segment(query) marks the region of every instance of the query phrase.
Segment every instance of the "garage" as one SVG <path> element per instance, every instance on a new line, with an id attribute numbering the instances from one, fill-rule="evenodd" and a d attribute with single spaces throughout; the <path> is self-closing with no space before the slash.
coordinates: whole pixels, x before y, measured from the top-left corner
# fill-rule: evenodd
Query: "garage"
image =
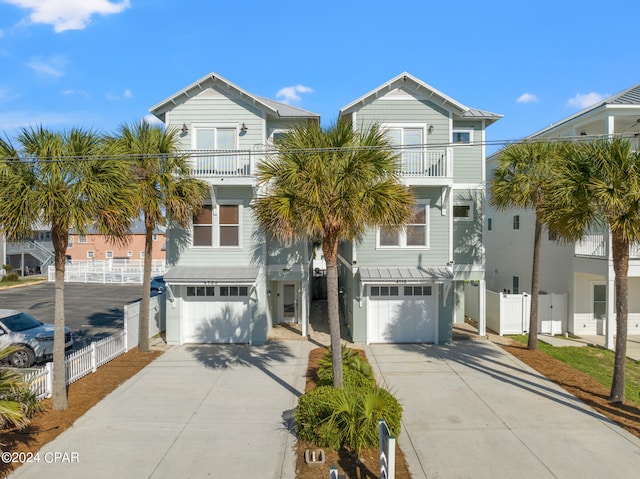
<path id="1" fill-rule="evenodd" d="M 435 343 L 437 338 L 437 320 L 436 285 L 432 284 L 410 285 L 368 285 L 367 324 L 367 343 Z"/>
<path id="2" fill-rule="evenodd" d="M 165 274 L 168 295 L 177 295 L 180 302 L 180 343 L 218 344 L 237 343 L 251 343 L 252 303 L 250 297 L 255 291 L 256 268 L 236 268 L 174 267 Z"/>

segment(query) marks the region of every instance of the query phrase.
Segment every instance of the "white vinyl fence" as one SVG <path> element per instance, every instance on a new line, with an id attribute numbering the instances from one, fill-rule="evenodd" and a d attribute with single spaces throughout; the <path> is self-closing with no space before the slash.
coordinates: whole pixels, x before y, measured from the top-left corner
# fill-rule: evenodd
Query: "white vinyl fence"
<path id="1" fill-rule="evenodd" d="M 116 259 L 109 260 L 100 260 L 76 261 L 65 265 L 65 282 L 71 282 L 113 284 L 142 284 L 144 268 L 144 260 Z M 151 277 L 163 275 L 166 271 L 166 264 L 164 260 L 152 260 L 152 266 Z M 55 266 L 49 266 L 47 270 L 49 283 L 55 281 Z"/>
<path id="2" fill-rule="evenodd" d="M 140 313 L 140 300 L 124 306 L 124 329 L 98 341 L 93 342 L 84 348 L 69 354 L 65 357 L 66 373 L 66 384 L 68 385 L 85 376 L 95 371 L 101 366 L 138 345 L 138 333 Z M 52 392 L 53 362 L 48 362 L 43 366 L 29 369 L 24 376 L 25 382 L 30 383 L 31 390 L 35 393 L 39 400 L 51 397 Z M 164 330 L 164 294 L 150 297 L 149 326 L 149 334 L 151 338 Z"/>
<path id="3" fill-rule="evenodd" d="M 515 294 L 499 293 L 487 290 L 486 295 L 486 310 L 487 328 L 500 335 L 508 335 L 525 334 L 529 330 L 531 297 L 528 293 Z M 538 332 L 553 335 L 567 332 L 567 308 L 568 294 L 551 293 L 549 294 L 539 294 L 538 299 Z M 478 310 L 477 292 L 465 295 L 465 315 L 475 320 L 479 317 Z M 465 285 L 465 294 L 469 288 L 473 288 L 473 285 Z"/>

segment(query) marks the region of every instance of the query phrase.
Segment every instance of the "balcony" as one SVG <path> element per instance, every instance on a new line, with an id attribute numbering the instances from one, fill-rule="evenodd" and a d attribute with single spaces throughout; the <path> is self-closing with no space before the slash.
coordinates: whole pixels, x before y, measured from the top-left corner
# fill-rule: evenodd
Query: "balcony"
<path id="1" fill-rule="evenodd" d="M 584 256 L 598 258 L 606 258 L 608 255 L 608 234 L 600 233 L 595 233 L 593 234 L 589 234 L 582 238 L 582 240 L 576 242 L 574 251 L 576 256 Z M 630 259 L 640 259 L 640 243 L 634 243 L 630 245 L 629 252 Z"/>
<path id="2" fill-rule="evenodd" d="M 400 155 L 400 167 L 397 172 L 402 177 L 410 183 L 415 184 L 446 184 L 452 182 L 452 148 L 438 150 L 422 148 L 418 150 L 405 150 Z"/>
<path id="3" fill-rule="evenodd" d="M 191 167 L 191 174 L 196 177 L 201 178 L 225 177 L 238 178 L 249 178 L 254 174 L 255 170 L 256 157 L 262 153 L 249 150 L 189 150 L 182 152 L 188 156 Z"/>

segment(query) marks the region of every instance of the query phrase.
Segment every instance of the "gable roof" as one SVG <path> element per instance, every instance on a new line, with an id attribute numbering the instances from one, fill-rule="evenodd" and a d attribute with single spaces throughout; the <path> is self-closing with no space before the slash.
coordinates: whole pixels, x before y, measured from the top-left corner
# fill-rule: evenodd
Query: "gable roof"
<path id="1" fill-rule="evenodd" d="M 347 114 L 358 108 L 358 106 L 385 94 L 403 84 L 407 84 L 419 91 L 424 90 L 426 96 L 436 100 L 442 106 L 450 110 L 456 115 L 461 118 L 468 119 L 480 119 L 487 120 L 487 126 L 502 118 L 502 115 L 482 110 L 470 108 L 459 102 L 433 87 L 415 77 L 407 72 L 403 72 L 395 77 L 340 109 L 339 115 Z"/>
<path id="2" fill-rule="evenodd" d="M 609 108 L 636 106 L 640 107 L 640 83 L 635 85 L 609 97 L 593 105 L 565 118 L 557 123 L 552 124 L 528 136 L 527 138 L 533 138 L 566 124 L 580 117 L 595 113 L 599 110 L 603 110 Z"/>
<path id="3" fill-rule="evenodd" d="M 277 118 L 319 118 L 319 114 L 311 112 L 289 105 L 252 94 L 214 72 L 211 72 L 155 105 L 148 109 L 152 114 L 164 122 L 166 112 L 176 105 L 183 99 L 194 97 L 206 89 L 214 85 L 221 85 L 226 89 L 232 91 L 246 101 L 256 106 L 265 112 L 269 116 Z"/>

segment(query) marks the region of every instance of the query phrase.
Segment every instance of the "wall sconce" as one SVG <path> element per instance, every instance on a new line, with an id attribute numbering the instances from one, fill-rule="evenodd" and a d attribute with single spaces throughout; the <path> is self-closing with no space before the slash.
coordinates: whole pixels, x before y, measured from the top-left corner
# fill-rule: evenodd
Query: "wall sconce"
<path id="1" fill-rule="evenodd" d="M 429 125 L 428 130 L 429 133 L 432 133 L 434 129 L 434 125 Z"/>
<path id="2" fill-rule="evenodd" d="M 247 133 L 245 132 L 249 129 L 248 128 L 245 123 L 242 123 L 240 130 L 243 133 Z"/>
<path id="3" fill-rule="evenodd" d="M 183 125 L 181 129 L 181 132 L 185 134 L 188 133 L 189 130 L 187 125 L 185 124 L 187 123 L 183 123 Z"/>
<path id="4" fill-rule="evenodd" d="M 580 132 L 580 136 L 587 136 L 586 130 L 585 132 L 584 130 Z"/>
<path id="5" fill-rule="evenodd" d="M 267 293 L 268 297 L 272 296 L 271 295 L 271 290 L 268 290 Z"/>

